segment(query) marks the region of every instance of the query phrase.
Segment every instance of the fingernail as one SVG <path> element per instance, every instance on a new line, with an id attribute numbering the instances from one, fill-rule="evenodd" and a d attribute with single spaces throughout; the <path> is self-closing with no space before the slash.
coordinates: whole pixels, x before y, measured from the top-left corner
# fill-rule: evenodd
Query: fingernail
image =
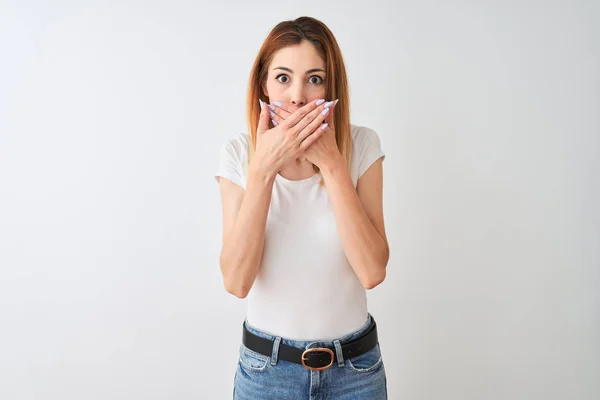
<path id="1" fill-rule="evenodd" d="M 274 126 L 277 126 L 279 124 L 274 120 L 272 118 L 272 122 Z"/>
<path id="2" fill-rule="evenodd" d="M 271 105 L 272 104 L 268 104 L 268 106 L 270 109 L 270 110 L 274 111 L 275 110 L 275 106 Z"/>
<path id="3" fill-rule="evenodd" d="M 319 99 L 321 100 L 316 101 L 316 105 L 318 106 L 322 104 L 322 103 L 326 101 L 323 99 Z"/>
<path id="4" fill-rule="evenodd" d="M 328 124 L 329 123 L 326 123 L 322 125 L 321 128 L 323 130 L 327 128 Z"/>
<path id="5" fill-rule="evenodd" d="M 282 103 L 279 102 L 279 101 L 275 101 L 272 103 L 279 107 L 282 107 Z"/>
<path id="6" fill-rule="evenodd" d="M 273 111 L 269 110 L 270 115 L 271 117 L 275 117 L 275 113 Z"/>
<path id="7" fill-rule="evenodd" d="M 329 108 L 325 108 L 321 113 L 321 115 L 327 115 L 330 109 Z"/>
<path id="8" fill-rule="evenodd" d="M 334 108 L 337 104 L 339 100 L 340 99 L 336 99 L 334 104 L 333 105 Z"/>
<path id="9" fill-rule="evenodd" d="M 335 101 L 328 102 L 325 106 L 325 108 L 328 108 L 333 106 L 334 108 L 338 101 L 339 100 L 335 100 Z"/>
<path id="10" fill-rule="evenodd" d="M 263 109 L 263 103 L 261 99 L 259 99 L 259 102 L 261 110 Z"/>

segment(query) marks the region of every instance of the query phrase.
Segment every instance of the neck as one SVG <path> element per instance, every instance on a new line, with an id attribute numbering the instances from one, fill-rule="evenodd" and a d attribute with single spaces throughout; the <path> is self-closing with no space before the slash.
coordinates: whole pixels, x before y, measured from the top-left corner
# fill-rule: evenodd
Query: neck
<path id="1" fill-rule="evenodd" d="M 314 174 L 313 164 L 308 161 L 302 157 L 290 162 L 279 172 L 287 178 L 292 179 L 300 179 L 305 178 Z"/>
<path id="2" fill-rule="evenodd" d="M 312 163 L 302 157 L 300 157 L 289 164 L 290 167 L 294 169 L 299 169 L 299 170 L 312 168 Z"/>

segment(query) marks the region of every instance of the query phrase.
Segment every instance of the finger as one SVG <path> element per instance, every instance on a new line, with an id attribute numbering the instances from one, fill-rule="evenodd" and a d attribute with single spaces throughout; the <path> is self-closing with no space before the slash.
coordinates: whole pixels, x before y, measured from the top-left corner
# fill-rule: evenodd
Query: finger
<path id="1" fill-rule="evenodd" d="M 288 118 L 292 113 L 286 110 L 281 107 L 281 103 L 277 101 L 276 101 L 271 104 L 269 104 L 269 107 L 271 111 L 272 112 L 279 116 L 284 120 Z"/>
<path id="2" fill-rule="evenodd" d="M 257 129 L 257 134 L 261 134 L 269 130 L 269 116 L 268 107 L 266 107 L 264 102 L 262 102 L 259 98 L 259 103 L 261 108 L 261 112 L 259 118 L 259 123 Z"/>
<path id="3" fill-rule="evenodd" d="M 325 124 L 320 124 L 316 129 L 303 139 L 301 143 L 300 144 L 299 148 L 301 152 L 305 151 L 308 148 L 321 137 L 325 134 L 327 126 L 329 125 Z"/>
<path id="4" fill-rule="evenodd" d="M 315 118 L 312 122 L 305 127 L 297 136 L 297 137 L 299 141 L 303 141 L 305 139 L 310 135 L 314 134 L 317 130 L 324 130 L 327 128 L 328 124 L 326 121 L 324 124 L 322 118 Z"/>
<path id="5" fill-rule="evenodd" d="M 277 111 L 273 110 L 278 110 L 277 107 L 273 106 L 274 105 L 267 104 L 267 105 L 269 109 L 269 115 L 273 122 L 273 125 L 276 126 L 280 123 L 286 119 Z"/>
<path id="6" fill-rule="evenodd" d="M 330 128 L 333 128 L 333 124 L 334 118 L 333 120 L 334 109 L 338 102 L 338 100 L 334 100 L 326 103 L 322 106 L 325 108 L 329 108 L 330 110 L 326 115 L 322 121 L 322 123 L 328 123 Z"/>
<path id="7" fill-rule="evenodd" d="M 286 129 L 294 127 L 301 121 L 302 121 L 312 112 L 318 110 L 320 111 L 323 110 L 323 103 L 325 103 L 324 98 L 319 100 L 310 102 L 293 113 L 285 120 L 284 125 Z M 318 111 L 313 117 L 313 118 L 309 118 L 307 122 L 300 127 L 302 128 L 312 121 L 317 114 L 318 116 Z"/>
<path id="8" fill-rule="evenodd" d="M 291 128 L 292 132 L 296 135 L 300 134 L 307 126 L 314 122 L 318 124 L 322 122 L 325 118 L 324 117 L 332 110 L 327 107 L 326 108 L 327 104 L 322 104 L 314 109 L 306 115 L 295 124 Z M 297 116 L 295 112 L 286 122 L 292 120 Z"/>
<path id="9" fill-rule="evenodd" d="M 274 126 L 276 126 L 286 120 L 284 119 L 277 114 L 274 114 L 271 110 L 271 121 L 272 121 Z"/>
<path id="10" fill-rule="evenodd" d="M 324 123 L 328 123 L 330 128 L 334 129 L 335 131 L 334 122 L 335 106 L 337 105 L 338 101 L 339 100 L 335 100 L 331 105 L 330 108 L 331 108 L 331 112 L 327 115 L 324 121 Z"/>

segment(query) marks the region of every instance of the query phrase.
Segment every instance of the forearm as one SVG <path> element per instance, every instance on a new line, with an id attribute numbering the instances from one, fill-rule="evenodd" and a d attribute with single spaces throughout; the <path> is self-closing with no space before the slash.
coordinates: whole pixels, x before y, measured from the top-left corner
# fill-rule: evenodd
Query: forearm
<path id="1" fill-rule="evenodd" d="M 220 258 L 221 269 L 224 279 L 225 286 L 229 292 L 241 298 L 245 297 L 250 290 L 258 273 L 263 251 L 267 216 L 271 200 L 274 174 L 250 169 L 248 176 L 248 181 L 240 207 L 235 222 L 224 243 Z"/>
<path id="2" fill-rule="evenodd" d="M 385 277 L 387 264 L 389 257 L 389 250 L 386 242 L 370 221 L 362 205 L 352 181 L 349 171 L 341 158 L 337 158 L 321 169 L 326 185 L 328 194 L 333 207 L 339 236 L 346 256 L 357 276 L 365 288 L 369 289 L 378 285 Z"/>

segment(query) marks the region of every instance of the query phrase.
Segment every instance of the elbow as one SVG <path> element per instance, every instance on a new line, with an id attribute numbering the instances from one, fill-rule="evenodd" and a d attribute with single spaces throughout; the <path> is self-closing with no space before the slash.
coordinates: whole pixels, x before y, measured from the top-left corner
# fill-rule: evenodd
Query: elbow
<path id="1" fill-rule="evenodd" d="M 240 299 L 244 299 L 248 295 L 249 291 L 242 287 L 236 286 L 227 285 L 227 283 L 224 284 L 225 288 L 227 292 L 235 296 Z"/>
<path id="2" fill-rule="evenodd" d="M 384 281 L 386 276 L 386 269 L 384 266 L 380 271 L 380 272 L 371 276 L 370 276 L 362 282 L 363 285 L 365 289 L 370 290 L 376 287 Z"/>
<path id="3" fill-rule="evenodd" d="M 231 268 L 226 267 L 228 264 L 221 258 L 220 262 L 220 266 L 223 279 L 223 284 L 226 291 L 231 294 L 243 300 L 248 294 L 251 288 L 244 284 L 244 282 L 237 278 L 235 273 L 231 274 Z"/>
<path id="4" fill-rule="evenodd" d="M 364 279 L 362 281 L 363 286 L 368 290 L 375 288 L 385 280 L 387 272 L 387 266 L 389 258 L 389 248 L 386 243 L 386 247 L 381 259 L 374 263 L 378 265 L 377 269 L 371 273 Z"/>
<path id="5" fill-rule="evenodd" d="M 237 280 L 227 276 L 226 274 L 223 274 L 223 282 L 225 290 L 229 293 L 237 297 L 237 298 L 244 299 L 248 295 L 250 288 L 245 285 Z"/>

